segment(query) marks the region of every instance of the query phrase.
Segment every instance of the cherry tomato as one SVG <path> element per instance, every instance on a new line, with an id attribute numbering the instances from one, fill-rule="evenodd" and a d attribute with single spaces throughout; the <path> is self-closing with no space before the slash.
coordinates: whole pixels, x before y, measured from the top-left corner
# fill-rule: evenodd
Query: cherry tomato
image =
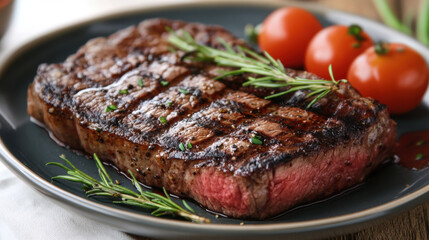
<path id="1" fill-rule="evenodd" d="M 284 7 L 272 12 L 264 21 L 258 37 L 258 44 L 261 49 L 268 52 L 274 59 L 280 59 L 284 66 L 289 67 L 303 67 L 304 65 L 305 52 L 309 42 L 316 33 L 322 29 L 322 26 L 318 20 L 309 12 L 303 9 L 295 7 Z"/>
<path id="2" fill-rule="evenodd" d="M 410 47 L 400 43 L 392 43 L 388 44 L 379 44 L 368 49 L 354 60 L 349 69 L 347 79 L 363 96 L 373 98 L 384 104 L 386 104 L 390 113 L 395 114 L 399 114 L 407 112 L 416 107 L 421 101 L 425 92 L 428 88 L 429 74 L 429 70 L 425 61 L 421 55 Z"/>
<path id="3" fill-rule="evenodd" d="M 332 67 L 335 79 L 345 79 L 350 65 L 354 59 L 368 48 L 372 46 L 373 42 L 369 35 L 363 31 L 359 26 L 355 25 L 347 26 L 339 25 L 335 25 L 325 28 L 317 33 L 311 41 L 307 49 L 305 59 L 305 66 L 306 70 L 326 79 L 330 79 L 329 67 L 332 63 Z"/>

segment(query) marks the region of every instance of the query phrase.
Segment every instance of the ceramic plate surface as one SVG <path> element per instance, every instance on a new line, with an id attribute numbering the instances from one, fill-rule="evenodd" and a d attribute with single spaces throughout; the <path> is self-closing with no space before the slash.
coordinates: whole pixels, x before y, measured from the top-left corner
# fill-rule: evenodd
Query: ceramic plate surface
<path id="1" fill-rule="evenodd" d="M 214 238 L 221 237 L 236 238 L 237 236 L 249 238 L 261 238 L 265 236 L 291 238 L 332 235 L 356 230 L 385 217 L 429 200 L 429 168 L 417 171 L 404 168 L 394 163 L 388 163 L 369 176 L 361 185 L 326 200 L 291 210 L 279 217 L 263 221 L 258 221 L 224 218 L 217 218 L 197 205 L 191 204 L 198 213 L 211 219 L 212 224 L 196 224 L 173 218 L 157 218 L 144 211 L 114 204 L 102 199 L 86 198 L 78 184 L 62 181 L 51 182 L 50 178 L 63 173 L 61 169 L 44 165 L 48 162 L 61 160 L 57 157 L 63 153 L 79 168 L 97 177 L 96 168 L 93 161 L 58 145 L 51 139 L 46 131 L 31 122 L 26 112 L 26 93 L 28 85 L 32 82 L 39 64 L 61 62 L 91 38 L 108 35 L 120 29 L 136 24 L 145 19 L 158 17 L 221 25 L 239 37 L 243 37 L 243 28 L 247 23 L 258 24 L 273 10 L 285 4 L 269 1 L 264 3 L 220 2 L 177 5 L 159 8 L 134 9 L 84 22 L 59 30 L 35 40 L 25 46 L 1 63 L 0 80 L 0 157 L 11 170 L 41 192 L 57 200 L 66 207 L 126 232 L 155 237 L 195 237 Z M 429 50 L 412 39 L 406 36 L 372 21 L 360 17 L 315 6 L 299 4 L 314 13 L 324 25 L 357 23 L 364 27 L 375 40 L 404 42 L 417 50 L 428 59 Z M 398 135 L 410 131 L 429 129 L 429 98 L 427 94 L 424 101 L 417 109 L 408 114 L 394 118 L 398 124 Z M 108 172 L 127 187 L 131 187 L 128 180 L 109 167 Z"/>

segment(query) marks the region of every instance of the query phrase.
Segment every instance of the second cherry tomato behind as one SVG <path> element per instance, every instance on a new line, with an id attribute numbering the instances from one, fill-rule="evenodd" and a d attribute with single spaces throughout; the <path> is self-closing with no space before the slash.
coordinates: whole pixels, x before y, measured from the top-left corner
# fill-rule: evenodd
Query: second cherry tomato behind
<path id="1" fill-rule="evenodd" d="M 305 66 L 306 70 L 326 79 L 330 79 L 329 70 L 329 65 L 332 65 L 335 79 L 345 79 L 347 76 L 347 72 L 350 65 L 354 59 L 368 48 L 373 45 L 373 41 L 367 33 L 363 31 L 361 27 L 357 25 L 346 26 L 342 25 L 333 25 L 335 26 L 326 27 L 315 35 L 311 41 L 306 51 L 305 62 Z"/>

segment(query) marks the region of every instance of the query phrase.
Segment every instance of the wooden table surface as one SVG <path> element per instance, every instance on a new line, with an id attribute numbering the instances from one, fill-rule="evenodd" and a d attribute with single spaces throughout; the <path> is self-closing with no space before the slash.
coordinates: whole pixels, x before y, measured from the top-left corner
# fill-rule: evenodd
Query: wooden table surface
<path id="1" fill-rule="evenodd" d="M 329 238 L 326 240 L 340 240 L 369 239 L 388 240 L 394 239 L 403 240 L 425 240 L 429 239 L 429 201 L 410 210 L 383 220 L 379 223 L 375 225 L 356 232 Z M 357 1 L 349 0 L 307 0 L 310 2 L 317 2 L 335 9 L 353 13 L 380 21 L 380 19 L 372 2 L 372 0 L 361 0 Z M 397 14 L 401 16 L 416 10 L 419 2 L 418 0 L 406 0 L 401 1 L 390 1 L 397 13 Z M 147 239 L 148 238 L 136 238 L 140 240 Z"/>

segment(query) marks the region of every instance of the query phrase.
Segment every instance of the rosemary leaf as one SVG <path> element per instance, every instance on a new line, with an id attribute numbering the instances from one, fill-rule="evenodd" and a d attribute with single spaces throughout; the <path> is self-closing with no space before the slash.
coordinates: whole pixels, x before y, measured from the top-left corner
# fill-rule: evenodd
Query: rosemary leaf
<path id="1" fill-rule="evenodd" d="M 71 176 L 65 175 L 58 175 L 58 176 L 51 178 L 54 179 L 60 179 L 76 182 L 81 182 L 81 179 Z"/>
<path id="2" fill-rule="evenodd" d="M 257 78 L 249 77 L 248 80 L 250 81 L 243 83 L 243 87 L 244 86 L 256 83 L 257 82 L 263 82 L 268 80 L 272 80 L 274 79 L 270 76 L 266 76 L 268 77 L 263 77 Z"/>
<path id="3" fill-rule="evenodd" d="M 267 51 L 264 51 L 264 54 L 265 56 L 275 68 L 279 69 L 283 68 L 282 67 L 281 68 L 278 61 L 277 61 L 269 55 Z"/>
<path id="4" fill-rule="evenodd" d="M 239 75 L 243 73 L 243 71 L 241 70 L 236 70 L 232 71 L 228 71 L 219 73 L 223 75 L 220 75 L 214 78 L 214 80 L 218 80 L 228 76 L 237 75 Z"/>
<path id="5" fill-rule="evenodd" d="M 185 147 L 183 143 L 179 143 L 179 145 L 178 146 L 181 151 L 185 151 Z"/>
<path id="6" fill-rule="evenodd" d="M 114 197 L 111 193 L 103 192 L 96 192 L 92 193 L 87 193 L 87 197 L 98 196 L 110 197 Z"/>
<path id="7" fill-rule="evenodd" d="M 113 183 L 111 179 L 103 165 L 97 155 L 94 152 L 93 157 L 96 163 L 97 167 L 102 174 L 108 179 L 110 183 Z"/>
<path id="8" fill-rule="evenodd" d="M 263 141 L 256 137 L 252 137 L 250 140 L 252 144 L 261 145 L 263 144 Z"/>
<path id="9" fill-rule="evenodd" d="M 141 187 L 141 186 L 138 182 L 131 170 L 128 170 L 128 172 L 130 175 L 132 179 L 132 183 L 138 191 L 141 195 L 143 191 L 143 189 Z"/>
<path id="10" fill-rule="evenodd" d="M 73 168 L 71 169 L 77 170 L 77 168 L 66 158 L 64 154 L 60 154 L 62 155 L 58 156 L 70 166 Z"/>
<path id="11" fill-rule="evenodd" d="M 98 169 L 99 174 L 100 178 L 105 185 L 106 186 L 110 185 L 109 184 L 109 183 L 106 177 L 100 169 Z"/>
<path id="12" fill-rule="evenodd" d="M 265 64 L 269 64 L 269 61 L 254 51 L 250 50 L 251 49 L 245 48 L 240 46 L 240 47 L 243 51 L 244 52 L 248 54 L 255 59 Z"/>
<path id="13" fill-rule="evenodd" d="M 416 160 L 421 160 L 423 158 L 423 154 L 419 153 L 416 155 L 415 161 Z"/>
<path id="14" fill-rule="evenodd" d="M 52 165 L 57 166 L 64 169 L 64 170 L 68 171 L 72 171 L 73 170 L 69 168 L 60 163 L 54 162 L 49 162 L 45 165 L 49 166 L 47 165 Z"/>
<path id="15" fill-rule="evenodd" d="M 309 106 L 313 105 L 313 104 L 319 100 L 319 99 L 323 97 L 329 93 L 329 90 L 326 90 L 322 92 L 315 97 L 309 104 Z"/>
<path id="16" fill-rule="evenodd" d="M 234 54 L 235 52 L 232 48 L 224 39 L 219 37 L 217 40 L 224 46 L 227 51 Z"/>
<path id="17" fill-rule="evenodd" d="M 321 93 L 326 90 L 320 89 L 318 90 L 316 90 L 308 94 L 307 96 L 310 97 L 314 95 L 316 95 Z"/>
<path id="18" fill-rule="evenodd" d="M 110 105 L 106 107 L 105 111 L 106 113 L 112 111 L 116 110 L 117 108 L 117 106 L 115 105 Z"/>
<path id="19" fill-rule="evenodd" d="M 252 86 L 259 87 L 274 88 L 285 87 L 289 85 L 287 83 L 277 84 L 279 83 L 267 82 L 255 82 L 250 84 L 254 85 Z"/>
<path id="20" fill-rule="evenodd" d="M 281 92 L 276 94 L 271 95 L 265 98 L 268 99 L 273 98 L 283 95 L 296 91 L 301 90 L 307 89 L 309 87 L 307 86 L 295 86 L 297 87 L 293 87 L 286 91 Z"/>
<path id="21" fill-rule="evenodd" d="M 128 94 L 128 89 L 121 89 L 123 90 L 119 90 L 119 94 Z"/>
<path id="22" fill-rule="evenodd" d="M 185 200 L 183 200 L 182 203 L 190 212 L 195 213 L 195 211 L 189 206 Z"/>

